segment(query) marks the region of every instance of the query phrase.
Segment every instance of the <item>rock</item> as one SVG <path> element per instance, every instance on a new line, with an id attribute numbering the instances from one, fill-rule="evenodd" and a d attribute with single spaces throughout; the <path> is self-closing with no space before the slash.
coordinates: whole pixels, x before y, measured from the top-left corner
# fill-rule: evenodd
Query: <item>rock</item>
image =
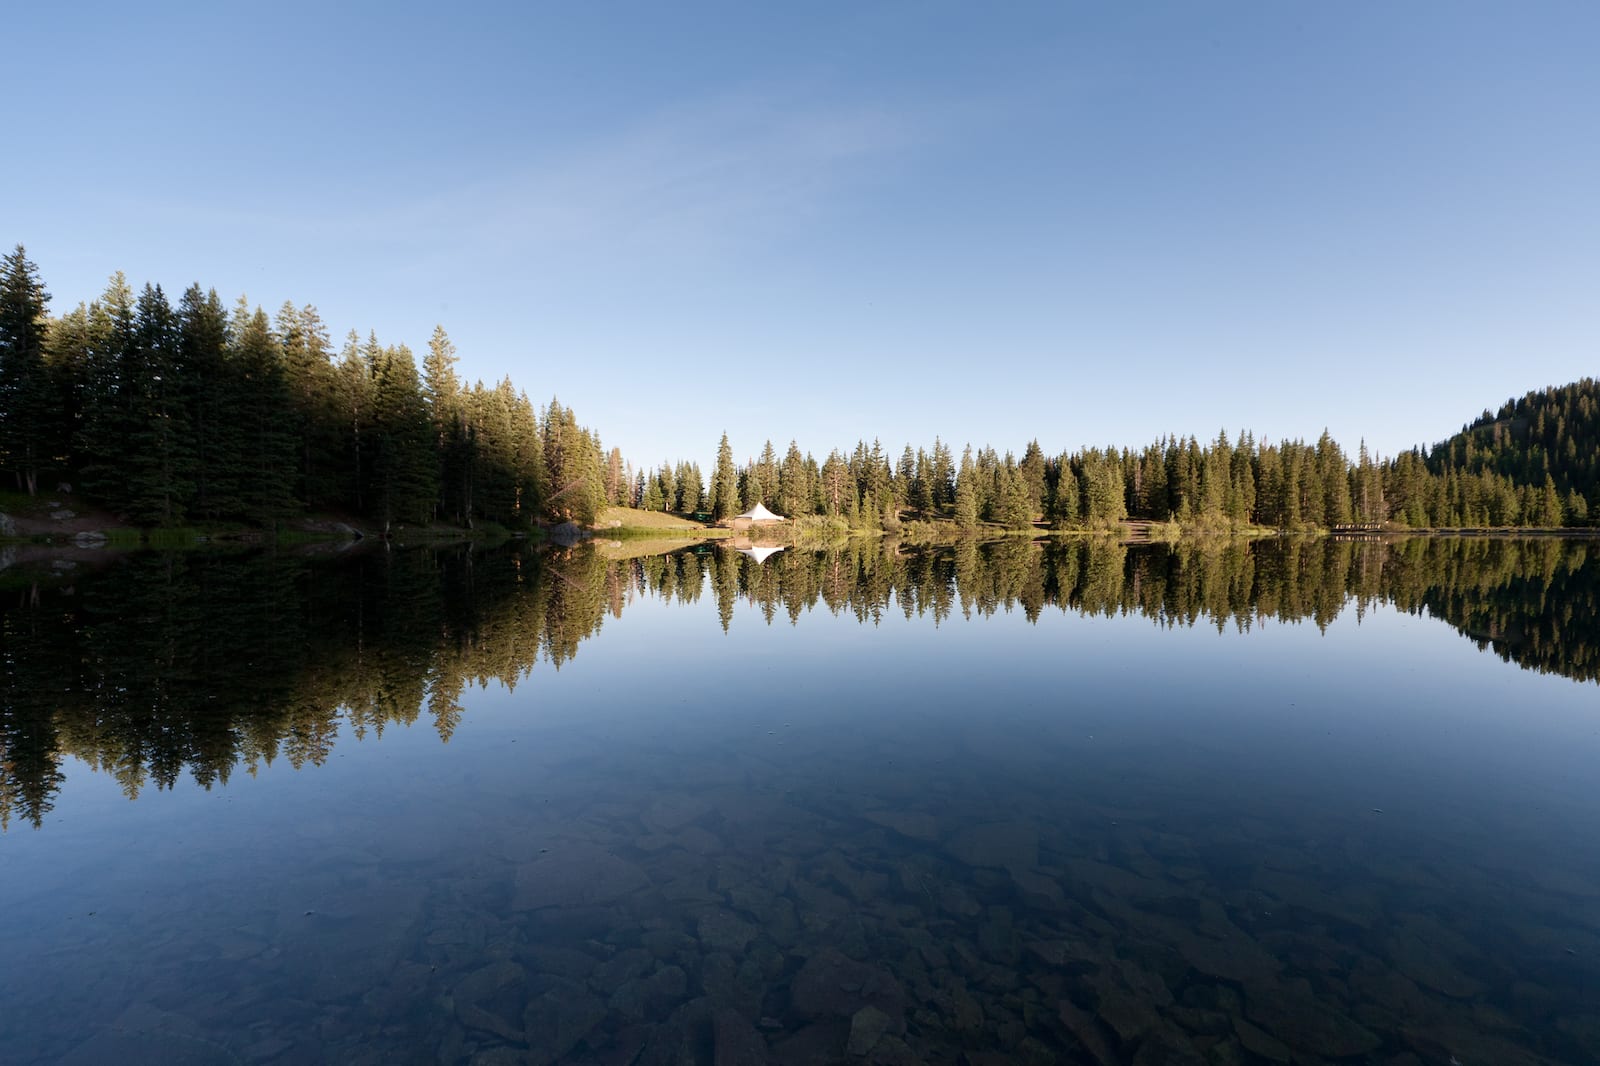
<path id="1" fill-rule="evenodd" d="M 9 537 L 15 537 L 17 534 L 16 524 L 14 519 L 4 513 L 0 513 L 0 536 Z"/>
<path id="2" fill-rule="evenodd" d="M 660 831 L 671 833 L 702 817 L 711 810 L 711 803 L 703 799 L 682 794 L 664 796 L 655 800 L 641 815 L 641 819 L 647 826 Z"/>
<path id="3" fill-rule="evenodd" d="M 1246 1012 L 1250 1018 L 1292 1049 L 1335 1058 L 1351 1057 L 1368 1053 L 1381 1045 L 1382 1041 L 1374 1034 L 1337 1009 L 1335 1003 L 1315 995 L 1307 981 L 1299 979 L 1273 987 L 1252 989 L 1247 995 Z"/>
<path id="4" fill-rule="evenodd" d="M 1188 1032 L 1199 1035 L 1221 1036 L 1231 1032 L 1231 1020 L 1227 1015 L 1194 1007 L 1175 1006 L 1164 1009 L 1164 1016 Z"/>
<path id="5" fill-rule="evenodd" d="M 637 1025 L 624 1028 L 614 1033 L 596 1058 L 596 1066 L 635 1066 L 653 1031 L 653 1027 L 644 1025 Z M 448 1061 L 441 1054 L 440 1061 Z"/>
<path id="6" fill-rule="evenodd" d="M 556 845 L 546 854 L 518 868 L 516 879 L 516 893 L 512 906 L 517 912 L 548 907 L 587 906 L 614 902 L 647 886 L 650 880 L 638 866 L 598 846 L 573 842 Z"/>
<path id="7" fill-rule="evenodd" d="M 1101 995 L 1098 1011 L 1100 1019 L 1110 1025 L 1124 1043 L 1130 1045 L 1148 1033 L 1159 1028 L 1162 1019 L 1145 998 L 1120 989 Z"/>
<path id="8" fill-rule="evenodd" d="M 938 976 L 942 986 L 935 991 L 927 1001 L 937 1012 L 938 1024 L 956 1033 L 971 1037 L 980 1034 L 984 1028 L 985 1016 L 982 1005 L 968 992 L 965 981 L 959 977 L 947 972 Z"/>
<path id="9" fill-rule="evenodd" d="M 294 1046 L 292 1041 L 279 1037 L 268 1037 L 242 1049 L 241 1054 L 244 1059 L 250 1062 L 267 1062 L 283 1054 Z"/>
<path id="10" fill-rule="evenodd" d="M 71 519 L 76 517 L 76 513 L 69 509 L 62 509 L 49 512 L 49 516 L 54 520 L 62 521 Z"/>
<path id="11" fill-rule="evenodd" d="M 564 1058 L 606 1017 L 606 1006 L 599 998 L 580 989 L 551 990 L 529 1003 L 523 1014 L 523 1023 L 529 1048 L 528 1061 L 534 1066 L 547 1066 Z"/>
<path id="12" fill-rule="evenodd" d="M 657 959 L 663 961 L 671 961 L 681 953 L 692 952 L 696 949 L 696 942 L 689 936 L 675 929 L 649 931 L 639 938 L 641 946 Z"/>
<path id="13" fill-rule="evenodd" d="M 600 963 L 592 956 L 577 950 L 555 947 L 535 946 L 528 949 L 524 956 L 528 966 L 534 972 L 553 975 L 570 980 L 585 981 Z"/>
<path id="14" fill-rule="evenodd" d="M 666 966 L 646 978 L 630 981 L 618 988 L 611 998 L 610 1008 L 629 1020 L 640 1021 L 663 1014 L 667 1006 L 683 998 L 687 991 L 687 974 L 679 966 Z"/>
<path id="15" fill-rule="evenodd" d="M 1168 1029 L 1154 1033 L 1142 1043 L 1132 1060 L 1132 1066 L 1206 1066 L 1204 1059 L 1187 1038 L 1174 1030 Z"/>
<path id="16" fill-rule="evenodd" d="M 1033 906 L 1059 906 L 1064 900 L 1064 894 L 1056 880 L 1044 874 L 1026 870 L 1011 870 L 1011 875 L 1025 902 Z"/>
<path id="17" fill-rule="evenodd" d="M 938 822 L 932 815 L 920 812 L 910 812 L 886 810 L 866 811 L 863 816 L 868 820 L 902 835 L 917 840 L 930 842 L 938 840 Z"/>
<path id="18" fill-rule="evenodd" d="M 885 1035 L 876 1045 L 867 1058 L 867 1062 L 874 1066 L 926 1066 L 924 1059 L 900 1038 L 892 1035 Z"/>
<path id="19" fill-rule="evenodd" d="M 1026 871 L 1038 866 L 1038 844 L 1037 833 L 1032 826 L 1018 822 L 998 822 L 971 827 L 953 834 L 945 843 L 945 851 L 966 865 L 977 867 L 994 867 Z"/>
<path id="20" fill-rule="evenodd" d="M 716 952 L 705 957 L 700 967 L 699 980 L 701 991 L 719 1006 L 734 1009 L 749 1017 L 759 1016 L 767 987 L 760 964 L 749 958 L 737 962 L 730 954 Z"/>
<path id="21" fill-rule="evenodd" d="M 849 1024 L 844 1018 L 830 1018 L 805 1026 L 790 1037 L 775 1044 L 772 1049 L 772 1058 L 783 1066 L 814 1066 L 819 1063 L 834 1063 L 841 1057 L 848 1039 Z"/>
<path id="22" fill-rule="evenodd" d="M 866 1056 L 893 1027 L 893 1020 L 881 1010 L 869 1004 L 856 1012 L 852 1017 L 851 1027 L 847 1043 L 847 1052 L 852 1055 Z"/>
<path id="23" fill-rule="evenodd" d="M 1235 1037 L 1230 1037 L 1211 1046 L 1206 1053 L 1210 1066 L 1253 1066 L 1254 1061 Z"/>
<path id="24" fill-rule="evenodd" d="M 519 1050 L 502 1046 L 481 1050 L 474 1053 L 469 1061 L 469 1066 L 525 1066 L 528 1057 Z"/>
<path id="25" fill-rule="evenodd" d="M 1457 999 L 1471 999 L 1480 993 L 1482 985 L 1456 967 L 1439 947 L 1428 944 L 1409 929 L 1393 935 L 1389 941 L 1389 959 L 1397 970 L 1423 986 Z"/>
<path id="26" fill-rule="evenodd" d="M 742 1014 L 730 1008 L 720 1008 L 713 1012 L 714 1066 L 764 1066 L 770 1059 L 766 1043 L 760 1034 Z"/>
<path id="27" fill-rule="evenodd" d="M 67 1066 L 97 1066 L 104 1063 L 159 1063 L 175 1066 L 222 1066 L 240 1061 L 226 1046 L 208 1037 L 198 1024 L 186 1016 L 161 1010 L 145 1004 L 133 1004 L 107 1025 L 94 1026 L 95 1032 L 62 1057 L 51 1056 L 51 1060 Z"/>
<path id="28" fill-rule="evenodd" d="M 1118 963 L 1117 970 L 1125 985 L 1141 998 L 1160 1008 L 1168 1007 L 1174 1002 L 1173 997 L 1163 978 L 1156 972 L 1144 968 L 1132 960 L 1124 959 Z"/>
<path id="29" fill-rule="evenodd" d="M 724 849 L 720 839 L 710 832 L 698 826 L 691 825 L 685 827 L 670 839 L 672 843 L 695 855 L 711 855 Z"/>
<path id="30" fill-rule="evenodd" d="M 697 923 L 697 932 L 700 940 L 707 949 L 714 951 L 723 951 L 736 955 L 741 954 L 757 932 L 754 926 L 740 919 L 725 908 L 703 913 Z"/>
<path id="31" fill-rule="evenodd" d="M 571 521 L 566 521 L 551 528 L 548 532 L 548 537 L 553 544 L 562 547 L 572 547 L 588 537 L 588 531 Z"/>
<path id="32" fill-rule="evenodd" d="M 82 531 L 74 535 L 72 543 L 77 547 L 93 549 L 103 547 L 109 542 L 108 535 L 98 531 Z"/>
<path id="33" fill-rule="evenodd" d="M 465 976 L 452 988 L 456 1017 L 467 1028 L 491 1033 L 509 1041 L 520 1043 L 525 1039 L 521 1023 L 509 1020 L 516 1017 L 525 998 L 525 975 L 521 966 L 507 960 L 487 965 Z"/>
<path id="34" fill-rule="evenodd" d="M 1008 966 L 1014 966 L 1020 956 L 1019 943 L 1009 908 L 995 906 L 987 908 L 978 929 L 977 940 L 980 952 L 989 959 Z"/>
<path id="35" fill-rule="evenodd" d="M 1058 1014 L 1062 1023 L 1094 1061 L 1101 1066 L 1121 1066 L 1122 1060 L 1113 1050 L 1107 1037 L 1093 1017 L 1067 1000 L 1061 1000 L 1058 1006 Z"/>
<path id="36" fill-rule="evenodd" d="M 1289 1048 L 1283 1043 L 1241 1018 L 1234 1017 L 1233 1026 L 1240 1042 L 1251 1053 L 1275 1062 L 1287 1063 L 1291 1061 L 1292 1056 Z"/>
<path id="37" fill-rule="evenodd" d="M 825 947 L 812 955 L 795 975 L 790 985 L 790 1003 L 795 1012 L 805 1018 L 834 1017 L 850 1018 L 864 1006 L 873 1005 L 893 1019 L 892 1031 L 897 1034 L 904 1032 L 905 995 L 893 977 L 878 968 L 851 960 L 835 948 Z"/>
<path id="38" fill-rule="evenodd" d="M 981 907 L 974 897 L 961 886 L 954 883 L 943 883 L 938 888 L 938 904 L 941 909 L 952 915 L 959 917 L 972 917 L 981 913 Z"/>
<path id="39" fill-rule="evenodd" d="M 595 967 L 591 972 L 589 979 L 591 986 L 604 993 L 610 993 L 628 981 L 639 977 L 648 971 L 656 958 L 651 952 L 641 947 L 623 951 Z"/>
<path id="40" fill-rule="evenodd" d="M 1279 968 L 1279 963 L 1252 940 L 1242 935 L 1224 940 L 1216 940 L 1193 934 L 1179 927 L 1169 939 L 1192 967 L 1201 974 L 1254 987 L 1269 984 Z"/>

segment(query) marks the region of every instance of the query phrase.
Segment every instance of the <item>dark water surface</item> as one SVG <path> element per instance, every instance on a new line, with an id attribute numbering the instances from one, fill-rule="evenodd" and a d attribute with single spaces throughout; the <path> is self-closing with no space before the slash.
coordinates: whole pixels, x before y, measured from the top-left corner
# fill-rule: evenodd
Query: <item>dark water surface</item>
<path id="1" fill-rule="evenodd" d="M 0 585 L 0 1061 L 83 1063 L 1123 1063 L 1592 1063 L 1600 1059 L 1600 546 L 1571 542 L 1275 543 L 1190 549 L 1087 544 L 786 552 L 760 563 L 725 549 L 610 562 L 599 552 L 381 552 L 334 560 L 275 555 L 143 555 Z"/>

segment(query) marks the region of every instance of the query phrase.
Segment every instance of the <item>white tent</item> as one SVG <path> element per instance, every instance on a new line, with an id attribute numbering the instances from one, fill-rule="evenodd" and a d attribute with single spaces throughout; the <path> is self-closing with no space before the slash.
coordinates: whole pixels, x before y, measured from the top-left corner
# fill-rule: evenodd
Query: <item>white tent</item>
<path id="1" fill-rule="evenodd" d="M 753 508 L 735 517 L 738 519 L 746 519 L 756 522 L 767 522 L 784 521 L 784 518 L 769 511 L 763 504 L 758 502 Z"/>
<path id="2" fill-rule="evenodd" d="M 743 554 L 753 559 L 758 563 L 764 563 L 767 558 L 784 550 L 783 546 L 754 546 L 750 548 L 737 549 Z"/>

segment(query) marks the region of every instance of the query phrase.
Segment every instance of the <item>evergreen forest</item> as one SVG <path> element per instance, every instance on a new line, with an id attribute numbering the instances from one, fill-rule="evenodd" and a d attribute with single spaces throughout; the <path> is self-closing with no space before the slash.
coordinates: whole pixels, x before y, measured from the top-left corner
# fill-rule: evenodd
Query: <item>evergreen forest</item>
<path id="1" fill-rule="evenodd" d="M 420 364 L 410 348 L 351 331 L 337 349 L 315 307 L 286 304 L 272 317 L 241 298 L 230 308 L 196 283 L 173 303 L 158 285 L 135 291 L 118 272 L 98 299 L 55 316 L 38 270 L 19 245 L 0 262 L 0 470 L 25 494 L 66 482 L 135 525 L 153 528 L 224 522 L 268 528 L 311 513 L 353 516 L 382 528 L 437 523 L 522 529 L 565 522 L 591 526 L 608 504 L 724 520 L 760 502 L 781 515 L 838 528 L 914 533 L 932 527 L 1097 529 L 1134 519 L 1188 528 L 1308 530 L 1380 525 L 1422 529 L 1586 527 L 1600 515 L 1600 387 L 1593 378 L 1529 393 L 1481 416 L 1445 441 L 1382 459 L 1360 444 L 1353 455 L 1325 432 L 1316 440 L 1257 441 L 1248 431 L 1207 440 L 1170 435 L 1137 449 L 1110 446 L 1048 456 L 1033 439 L 1020 454 L 965 446 L 958 457 L 943 439 L 893 455 L 876 440 L 830 451 L 822 462 L 792 441 L 780 458 L 771 441 L 741 464 L 724 433 L 709 480 L 694 461 L 635 465 L 555 400 L 536 408 L 511 380 L 467 385 L 456 376 L 457 354 L 442 326 L 435 329 Z"/>

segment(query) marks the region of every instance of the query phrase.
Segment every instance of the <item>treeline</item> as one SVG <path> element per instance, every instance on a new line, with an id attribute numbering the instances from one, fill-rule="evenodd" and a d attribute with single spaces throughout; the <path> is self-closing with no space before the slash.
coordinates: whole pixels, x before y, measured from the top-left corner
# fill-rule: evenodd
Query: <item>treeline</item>
<path id="1" fill-rule="evenodd" d="M 897 529 L 908 520 L 951 520 L 969 530 L 988 524 L 1011 529 L 1043 525 L 1058 529 L 1106 528 L 1127 519 L 1177 523 L 1190 528 L 1263 527 L 1296 530 L 1355 524 L 1389 524 L 1414 528 L 1518 526 L 1544 528 L 1590 525 L 1600 424 L 1593 401 L 1574 406 L 1576 417 L 1561 422 L 1562 450 L 1581 459 L 1562 467 L 1548 462 L 1549 451 L 1523 447 L 1526 437 L 1505 433 L 1486 446 L 1452 440 L 1429 453 L 1417 448 L 1386 462 L 1375 459 L 1362 444 L 1352 458 L 1325 431 L 1313 445 L 1297 439 L 1260 444 L 1247 432 L 1230 439 L 1225 431 L 1209 442 L 1170 436 L 1139 449 L 1092 448 L 1048 457 L 1034 440 L 1021 455 L 966 447 L 958 463 L 938 437 L 931 448 L 906 448 L 893 460 L 878 441 L 858 443 L 849 453 L 834 449 L 821 464 L 792 441 L 781 459 L 768 440 L 758 458 L 736 466 L 725 435 L 709 486 L 694 464 L 669 464 L 637 476 L 632 495 L 616 501 L 655 510 L 710 513 L 718 520 L 761 503 L 785 517 L 824 516 L 856 528 Z"/>
<path id="2" fill-rule="evenodd" d="M 443 329 L 436 329 L 419 370 L 411 349 L 351 333 L 337 353 L 315 307 L 285 304 L 273 319 L 241 298 L 229 311 L 214 292 L 191 286 L 173 306 L 160 287 L 147 285 L 137 296 L 119 272 L 98 299 L 55 318 L 47 314 L 48 293 L 21 246 L 0 262 L 0 467 L 14 473 L 19 489 L 33 495 L 43 480 L 66 481 L 137 524 L 168 527 L 193 522 L 243 522 L 267 527 L 310 511 L 352 514 L 387 527 L 444 520 L 468 527 L 481 520 L 521 528 L 536 520 L 592 523 L 607 497 L 601 441 L 555 400 L 539 411 L 509 382 L 465 386 L 455 377 L 456 353 Z"/>
<path id="3" fill-rule="evenodd" d="M 280 553 L 137 553 L 117 559 L 104 573 L 6 596 L 0 612 L 0 829 L 15 819 L 38 825 L 64 782 L 61 761 L 68 754 L 117 779 L 126 795 L 171 786 L 186 772 L 204 786 L 227 783 L 234 770 L 285 760 L 296 768 L 325 762 L 342 730 L 359 737 L 426 721 L 448 742 L 464 715 L 463 691 L 493 681 L 515 689 L 542 660 L 557 667 L 638 597 L 709 606 L 728 628 L 743 603 L 773 624 L 821 609 L 875 625 L 893 612 L 932 622 L 1015 611 L 1035 622 L 1049 608 L 1096 616 L 1144 615 L 1161 627 L 1251 628 L 1265 619 L 1326 625 L 1353 601 L 1358 612 L 1383 603 L 1441 619 L 1510 662 L 1586 681 L 1600 678 L 1600 573 L 1587 540 L 1415 539 L 1400 542 L 1220 539 L 1130 547 L 1109 537 L 1039 544 L 1023 539 L 961 542 L 949 549 L 906 553 L 878 540 L 855 539 L 830 552 L 786 551 L 759 564 L 727 548 L 701 548 L 614 562 L 587 546 L 561 553 L 471 550 L 368 551 L 324 561 Z"/>
<path id="4" fill-rule="evenodd" d="M 1315 442 L 1167 436 L 1140 449 L 1090 448 L 1051 456 L 1031 441 L 1020 456 L 966 446 L 958 462 L 944 440 L 892 456 L 875 440 L 818 460 L 792 441 L 781 458 L 771 443 L 740 466 L 724 434 L 709 480 L 693 461 L 637 469 L 555 401 L 539 411 L 508 381 L 464 387 L 455 375 L 456 352 L 441 327 L 435 331 L 419 369 L 410 349 L 351 333 L 337 353 L 315 308 L 284 305 L 273 320 L 241 299 L 231 312 L 196 284 L 172 307 L 161 288 L 148 286 L 136 297 L 120 273 L 99 299 L 52 319 L 39 273 L 20 247 L 0 261 L 0 464 L 30 494 L 44 477 L 69 480 L 140 525 L 232 520 L 269 525 L 308 511 L 349 512 L 382 524 L 489 521 L 513 527 L 541 521 L 592 523 L 607 503 L 725 519 L 759 503 L 789 518 L 816 516 L 853 528 L 896 530 L 904 521 L 952 521 L 961 528 L 1049 526 L 1060 529 L 1108 527 L 1129 518 L 1204 528 L 1264 527 L 1293 530 L 1372 522 L 1419 528 L 1588 526 L 1600 517 L 1600 390 L 1592 378 L 1509 401 L 1443 443 L 1379 461 L 1362 444 L 1352 456 L 1325 432 Z"/>

